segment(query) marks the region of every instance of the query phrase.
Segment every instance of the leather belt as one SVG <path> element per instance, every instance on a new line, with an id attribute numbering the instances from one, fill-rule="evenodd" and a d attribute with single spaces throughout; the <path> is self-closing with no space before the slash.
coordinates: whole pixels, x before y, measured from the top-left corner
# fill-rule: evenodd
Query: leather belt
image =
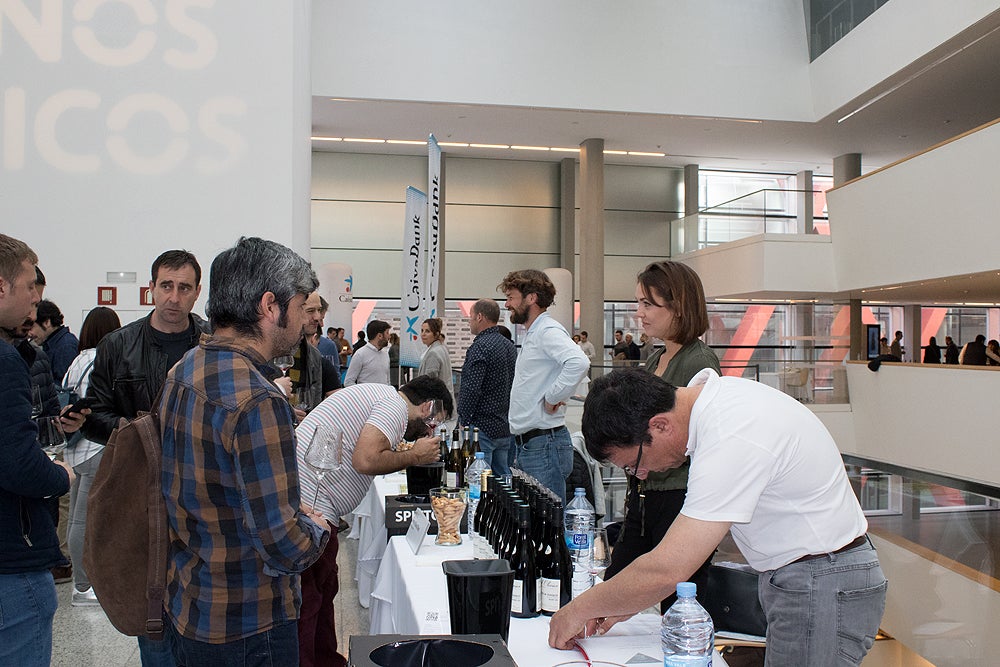
<path id="1" fill-rule="evenodd" d="M 826 557 L 848 551 L 862 546 L 868 542 L 867 534 L 863 534 L 844 546 L 834 551 L 820 554 L 812 554 L 806 555 L 792 562 L 793 563 L 800 563 Z"/>
<path id="2" fill-rule="evenodd" d="M 533 429 L 521 434 L 515 434 L 514 437 L 516 443 L 522 446 L 527 442 L 536 437 L 550 435 L 554 435 L 567 428 L 564 426 L 559 427 L 542 429 Z"/>

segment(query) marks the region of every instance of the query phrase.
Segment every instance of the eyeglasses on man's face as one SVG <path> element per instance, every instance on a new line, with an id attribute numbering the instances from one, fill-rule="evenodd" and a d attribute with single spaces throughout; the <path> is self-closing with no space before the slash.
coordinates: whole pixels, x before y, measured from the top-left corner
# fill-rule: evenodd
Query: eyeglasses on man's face
<path id="1" fill-rule="evenodd" d="M 636 476 L 638 477 L 640 468 L 639 467 L 641 462 L 643 451 L 643 444 L 644 443 L 640 442 L 637 457 L 634 466 L 626 466 L 622 469 L 629 475 Z"/>

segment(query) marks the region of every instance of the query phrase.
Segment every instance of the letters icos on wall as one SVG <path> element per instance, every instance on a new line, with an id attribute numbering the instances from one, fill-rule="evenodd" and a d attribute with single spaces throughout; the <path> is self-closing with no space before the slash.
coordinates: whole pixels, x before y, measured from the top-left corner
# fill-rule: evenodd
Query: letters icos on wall
<path id="1" fill-rule="evenodd" d="M 23 170 L 37 160 L 60 171 L 70 173 L 93 173 L 112 164 L 133 174 L 163 174 L 183 167 L 203 174 L 220 173 L 237 164 L 249 149 L 239 121 L 248 114 L 248 103 L 238 94 L 226 94 L 221 67 L 211 67 L 219 58 L 220 40 L 211 22 L 224 23 L 211 0 L 0 0 L 0 150 L 5 171 Z"/>

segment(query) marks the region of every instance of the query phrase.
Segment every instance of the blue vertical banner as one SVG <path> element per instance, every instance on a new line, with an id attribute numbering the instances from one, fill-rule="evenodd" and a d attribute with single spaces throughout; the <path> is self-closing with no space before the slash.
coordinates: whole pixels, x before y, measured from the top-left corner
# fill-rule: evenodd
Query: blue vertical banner
<path id="1" fill-rule="evenodd" d="M 411 186 L 406 189 L 406 203 L 403 242 L 403 257 L 401 299 L 400 344 L 400 367 L 419 367 L 421 355 L 424 349 L 419 335 L 421 323 L 424 318 L 425 299 L 426 261 L 426 235 L 427 195 Z"/>
<path id="2" fill-rule="evenodd" d="M 440 220 L 440 211 L 443 204 L 440 199 L 441 188 L 441 151 L 435 136 L 431 133 L 428 138 L 428 174 L 427 219 L 427 252 L 426 275 L 424 298 L 424 318 L 439 317 L 443 312 L 443 303 L 439 314 L 439 286 L 441 247 Z"/>

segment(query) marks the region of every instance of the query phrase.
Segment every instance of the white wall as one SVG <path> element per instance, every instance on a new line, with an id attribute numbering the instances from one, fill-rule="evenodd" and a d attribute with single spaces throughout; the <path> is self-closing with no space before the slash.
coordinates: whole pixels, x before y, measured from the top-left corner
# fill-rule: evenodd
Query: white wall
<path id="1" fill-rule="evenodd" d="M 854 449 L 847 443 L 839 443 L 843 452 L 931 472 L 1000 485 L 1000 459 L 997 455 L 997 432 L 991 416 L 996 412 L 996 388 L 1000 378 L 1000 372 L 986 367 L 938 367 L 915 364 L 883 364 L 878 372 L 869 371 L 865 362 L 850 362 L 847 366 L 855 433 Z"/>
<path id="2" fill-rule="evenodd" d="M 997 186 L 997 156 L 1000 152 L 1000 122 L 975 133 L 829 192 L 827 196 L 830 212 L 834 262 L 839 290 L 848 290 L 992 270 L 1000 267 L 996 250 L 1000 240 L 1000 227 L 992 223 L 1000 206 L 1000 190 Z"/>
<path id="3" fill-rule="evenodd" d="M 823 118 L 877 84 L 890 77 L 996 10 L 1000 9 L 1000 0 L 963 0 L 959 2 L 942 2 L 938 0 L 909 0 L 905 2 L 888 2 L 857 26 L 810 65 L 815 120 Z"/>
<path id="4" fill-rule="evenodd" d="M 764 298 L 769 292 L 777 298 L 785 298 L 782 294 L 833 293 L 836 287 L 833 265 L 833 254 L 830 237 L 817 235 L 763 234 L 683 254 L 683 262 L 695 270 L 702 279 L 707 298 L 739 298 L 743 295 L 752 295 L 756 298 Z"/>
<path id="5" fill-rule="evenodd" d="M 147 283 L 151 261 L 163 250 L 182 247 L 197 254 L 206 275 L 214 255 L 243 235 L 259 235 L 302 248 L 308 229 L 309 90 L 306 63 L 311 13 L 309 0 L 266 0 L 249 11 L 241 2 L 194 3 L 178 0 L 98 3 L 68 0 L 16 1 L 0 3 L 0 183 L 0 215 L 4 233 L 26 240 L 38 253 L 49 285 L 45 295 L 61 306 L 71 327 L 78 332 L 83 313 L 96 305 L 96 291 L 108 271 L 136 271 L 138 284 L 119 286 L 119 306 L 123 312 L 137 308 L 139 287 Z M 204 309 L 207 288 L 195 310 Z M 91 16 L 86 8 L 100 6 Z"/>
<path id="6" fill-rule="evenodd" d="M 569 0 L 516 0 L 500 3 L 447 0 L 435 2 L 315 0 L 313 29 L 314 95 L 339 97 L 433 101 L 796 120 L 812 120 L 805 24 L 801 0 L 734 2 L 727 0 L 633 0 L 627 4 Z"/>
<path id="7" fill-rule="evenodd" d="M 496 295 L 495 288 L 507 271 L 522 268 L 551 268 L 559 264 L 559 163 L 455 158 L 446 155 L 446 229 L 445 294 L 447 299 L 472 299 Z M 426 157 L 316 152 L 313 156 L 312 259 L 317 265 L 336 260 L 353 266 L 355 298 L 399 298 L 400 254 L 405 207 L 404 196 L 408 184 L 423 189 L 426 181 Z M 683 171 L 672 168 L 607 166 L 606 170 L 606 235 L 605 300 L 633 300 L 636 273 L 646 264 L 669 255 L 669 220 L 678 217 L 677 184 Z"/>

